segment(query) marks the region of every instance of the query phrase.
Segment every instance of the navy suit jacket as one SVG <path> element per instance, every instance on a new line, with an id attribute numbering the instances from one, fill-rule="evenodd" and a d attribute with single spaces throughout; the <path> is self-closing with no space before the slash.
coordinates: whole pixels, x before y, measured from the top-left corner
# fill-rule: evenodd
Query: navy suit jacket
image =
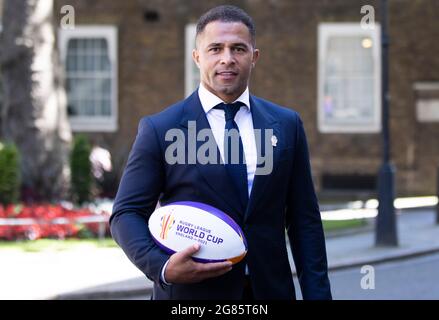
<path id="1" fill-rule="evenodd" d="M 327 262 L 324 236 L 318 204 L 312 181 L 307 144 L 302 122 L 296 112 L 254 96 L 249 96 L 254 129 L 272 129 L 278 141 L 273 150 L 273 169 L 270 175 L 256 175 L 247 207 L 243 207 L 236 192 L 231 187 L 232 183 L 223 164 L 168 164 L 165 160 L 165 150 L 173 141 L 165 141 L 166 132 L 170 129 L 181 129 L 185 135 L 187 148 L 188 121 L 196 121 L 196 131 L 210 127 L 196 90 L 191 96 L 157 114 L 142 118 L 116 197 L 110 222 L 112 236 L 133 263 L 154 283 L 153 299 L 241 299 L 244 285 L 245 265 L 248 264 L 253 292 L 256 299 L 295 299 L 295 290 L 287 252 L 285 230 L 287 231 L 296 269 L 304 299 L 332 299 L 327 271 Z M 248 252 L 244 260 L 234 266 L 232 270 L 224 275 L 194 284 L 182 284 L 164 285 L 160 279 L 161 269 L 170 256 L 154 243 L 147 226 L 150 214 L 155 210 L 158 200 L 162 206 L 177 201 L 195 201 L 205 203 L 228 213 L 242 228 L 248 243 Z M 259 150 L 260 154 L 264 155 L 266 150 Z M 197 142 L 198 147 L 203 142 Z"/>

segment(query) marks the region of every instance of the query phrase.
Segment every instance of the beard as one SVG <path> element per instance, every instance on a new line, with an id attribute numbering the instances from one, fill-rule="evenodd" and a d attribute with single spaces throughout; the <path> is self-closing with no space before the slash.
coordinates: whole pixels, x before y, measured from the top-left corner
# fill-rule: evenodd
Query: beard
<path id="1" fill-rule="evenodd" d="M 235 95 L 240 94 L 245 90 L 248 84 L 247 81 L 245 81 L 241 79 L 236 79 L 238 80 L 232 83 L 226 84 L 225 84 L 218 81 L 214 81 L 213 84 L 213 88 L 215 91 L 220 93 L 224 95 L 231 96 Z"/>

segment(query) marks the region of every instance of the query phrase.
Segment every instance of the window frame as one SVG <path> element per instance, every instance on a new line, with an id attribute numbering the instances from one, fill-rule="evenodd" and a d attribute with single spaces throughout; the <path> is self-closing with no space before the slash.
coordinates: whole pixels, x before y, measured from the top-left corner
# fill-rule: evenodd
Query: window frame
<path id="1" fill-rule="evenodd" d="M 187 97 L 194 92 L 198 85 L 194 86 L 195 75 L 193 71 L 195 62 L 193 60 L 192 56 L 192 52 L 195 46 L 196 27 L 196 23 L 190 23 L 185 26 L 185 97 Z"/>
<path id="2" fill-rule="evenodd" d="M 365 133 L 379 133 L 382 127 L 381 120 L 382 115 L 381 98 L 381 34 L 380 25 L 375 23 L 373 28 L 363 28 L 360 23 L 320 23 L 318 26 L 318 77 L 317 84 L 318 100 L 317 104 L 318 130 L 322 133 L 344 133 L 348 134 Z M 325 122 L 323 109 L 324 93 L 325 65 L 327 54 L 326 50 L 328 41 L 331 36 L 363 36 L 371 38 L 373 44 L 372 49 L 372 54 L 374 69 L 374 80 L 373 87 L 374 91 L 373 118 L 371 121 L 366 121 L 362 124 L 351 124 L 347 122 L 341 124 L 337 124 Z"/>
<path id="3" fill-rule="evenodd" d="M 111 71 L 111 116 L 80 116 L 69 115 L 69 120 L 73 131 L 80 132 L 114 132 L 118 130 L 118 54 L 117 49 L 118 31 L 116 27 L 112 25 L 84 25 L 80 26 L 76 25 L 74 29 L 66 29 L 60 28 L 58 32 L 58 41 L 60 53 L 60 59 L 65 71 L 67 52 L 67 45 L 69 40 L 73 38 L 83 39 L 100 37 L 106 39 L 108 46 L 108 52 L 112 70 Z"/>

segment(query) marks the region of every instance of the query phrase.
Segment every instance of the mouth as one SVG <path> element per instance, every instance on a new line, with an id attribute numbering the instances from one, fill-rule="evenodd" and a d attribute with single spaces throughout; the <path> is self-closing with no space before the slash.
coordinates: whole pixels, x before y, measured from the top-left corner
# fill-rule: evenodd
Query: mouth
<path id="1" fill-rule="evenodd" d="M 237 77 L 238 73 L 234 71 L 218 71 L 220 72 L 216 72 L 216 75 L 220 77 L 220 78 L 225 80 L 229 80 L 233 79 Z"/>

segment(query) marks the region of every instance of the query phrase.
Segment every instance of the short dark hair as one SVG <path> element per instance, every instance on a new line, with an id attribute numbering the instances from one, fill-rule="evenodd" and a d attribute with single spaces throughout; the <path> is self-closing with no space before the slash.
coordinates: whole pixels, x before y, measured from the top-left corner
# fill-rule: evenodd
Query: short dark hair
<path id="1" fill-rule="evenodd" d="M 238 7 L 230 5 L 223 5 L 212 8 L 201 16 L 198 21 L 196 28 L 196 38 L 203 32 L 207 24 L 211 22 L 217 21 L 226 22 L 240 22 L 247 26 L 250 33 L 252 45 L 255 46 L 256 40 L 255 42 L 256 34 L 255 25 L 253 20 L 245 11 Z"/>

